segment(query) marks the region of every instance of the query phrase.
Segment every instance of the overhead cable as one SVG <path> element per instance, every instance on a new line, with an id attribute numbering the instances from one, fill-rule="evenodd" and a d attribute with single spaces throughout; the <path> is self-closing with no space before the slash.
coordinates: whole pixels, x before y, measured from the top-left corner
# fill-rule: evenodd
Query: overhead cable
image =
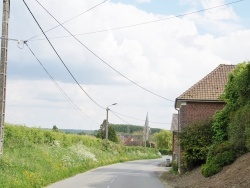
<path id="1" fill-rule="evenodd" d="M 193 14 L 194 14 L 211 10 L 219 8 L 233 4 L 238 3 L 245 0 L 238 0 L 236 1 L 235 1 L 223 4 L 216 6 L 203 9 L 202 9 L 195 11 L 190 12 L 177 15 L 171 16 L 164 18 L 159 19 L 151 21 L 143 22 L 129 25 L 117 27 L 109 29 L 104 29 L 95 31 L 85 32 L 87 33 L 77 34 L 73 36 L 78 36 L 92 34 L 100 33 L 115 30 L 119 30 L 134 27 L 150 24 L 167 20 L 176 18 L 177 17 L 182 17 L 187 16 Z M 65 36 L 52 37 L 49 39 L 56 39 L 63 38 L 72 37 L 72 35 L 69 35 Z M 42 40 L 47 40 L 45 39 L 36 39 L 34 40 L 31 41 Z M 34 37 L 30 39 L 29 40 L 36 38 Z M 62 24 L 64 24 L 63 22 Z"/>
<path id="2" fill-rule="evenodd" d="M 47 10 L 41 3 L 36 0 L 36 1 L 50 16 L 59 24 L 76 40 L 91 53 L 102 62 L 117 73 L 126 79 L 130 82 L 147 92 L 152 94 L 165 100 L 172 102 L 174 102 L 173 100 L 166 98 L 149 90 L 144 87 L 140 85 L 123 74 L 110 65 L 104 60 L 88 47 L 84 44 L 77 38 L 66 28 Z M 46 36 L 47 40 L 49 40 L 45 34 L 44 35 Z"/>
<path id="3" fill-rule="evenodd" d="M 25 44 L 36 59 L 39 63 L 43 69 L 49 77 L 50 78 L 53 83 L 54 81 L 54 83 L 60 91 L 76 110 L 78 110 L 78 112 L 80 112 L 82 116 L 84 115 L 87 119 L 99 125 L 99 123 L 98 123 L 92 119 L 81 110 L 73 101 L 64 91 L 60 86 L 55 80 L 45 67 L 35 54 L 28 44 L 26 42 Z"/>
<path id="4" fill-rule="evenodd" d="M 115 114 L 118 114 L 123 116 L 129 118 L 137 120 L 144 122 L 146 120 L 141 119 L 126 115 L 116 112 L 112 110 L 109 110 Z M 163 123 L 159 122 L 149 121 L 149 123 L 160 124 L 171 124 L 169 123 Z"/>
<path id="5" fill-rule="evenodd" d="M 130 125 L 132 125 L 126 121 L 119 116 L 118 117 L 117 113 L 111 110 L 110 110 L 115 116 L 124 122 Z"/>
<path id="6" fill-rule="evenodd" d="M 29 7 L 26 3 L 25 0 L 23 0 L 23 1 L 30 13 L 40 29 L 43 33 L 53 50 L 56 54 L 58 58 L 59 58 L 61 62 L 64 66 L 73 79 L 84 93 L 85 93 L 90 100 L 98 106 L 103 109 L 106 109 L 103 107 L 94 100 L 83 88 L 76 79 L 71 72 L 62 59 L 52 44 L 43 30 L 33 14 Z M 25 41 L 26 43 L 28 42 L 26 41 Z"/>
<path id="7" fill-rule="evenodd" d="M 71 21 L 76 18 L 79 17 L 84 14 L 90 11 L 91 10 L 93 10 L 95 8 L 108 1 L 109 0 L 105 0 L 100 3 L 96 5 L 81 13 L 63 22 L 62 24 L 64 24 Z M 53 27 L 45 31 L 45 33 L 49 32 L 49 31 L 53 30 L 58 27 L 60 26 L 60 24 L 58 25 Z M 29 40 L 28 38 L 28 41 L 33 39 L 43 34 L 42 32 L 41 34 L 39 34 L 30 38 Z"/>

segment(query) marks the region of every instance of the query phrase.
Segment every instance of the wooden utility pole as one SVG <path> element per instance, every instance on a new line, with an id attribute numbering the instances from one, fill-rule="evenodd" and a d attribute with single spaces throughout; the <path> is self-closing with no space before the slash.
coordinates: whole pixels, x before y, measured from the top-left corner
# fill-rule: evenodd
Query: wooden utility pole
<path id="1" fill-rule="evenodd" d="M 3 0 L 3 6 L 2 25 L 2 31 L 1 50 L 0 70 L 0 157 L 1 157 L 3 153 L 4 133 L 5 112 L 6 86 L 7 59 L 8 43 L 8 29 L 10 9 L 10 0 Z"/>
<path id="2" fill-rule="evenodd" d="M 106 111 L 106 125 L 105 123 L 106 130 L 105 128 L 106 132 L 105 131 L 106 135 L 105 133 L 105 139 L 108 140 L 108 125 L 109 127 L 108 122 L 108 113 L 109 109 L 107 106 Z"/>
<path id="3" fill-rule="evenodd" d="M 146 147 L 146 142 L 148 141 L 149 137 L 149 131 L 150 129 L 148 119 L 148 112 L 146 118 L 146 119 L 144 127 L 144 147 Z"/>

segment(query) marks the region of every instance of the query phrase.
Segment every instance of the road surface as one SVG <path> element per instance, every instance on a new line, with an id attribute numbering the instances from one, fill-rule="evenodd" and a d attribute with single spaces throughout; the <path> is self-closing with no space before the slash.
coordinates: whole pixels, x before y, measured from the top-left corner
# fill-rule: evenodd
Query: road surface
<path id="1" fill-rule="evenodd" d="M 159 178 L 162 173 L 167 171 L 170 167 L 165 167 L 165 165 L 159 165 L 166 162 L 166 156 L 159 159 L 147 160 L 143 160 L 128 162 L 120 163 L 98 168 L 75 176 L 61 181 L 53 184 L 46 188 L 164 188 L 168 187 L 166 184 L 162 183 Z"/>

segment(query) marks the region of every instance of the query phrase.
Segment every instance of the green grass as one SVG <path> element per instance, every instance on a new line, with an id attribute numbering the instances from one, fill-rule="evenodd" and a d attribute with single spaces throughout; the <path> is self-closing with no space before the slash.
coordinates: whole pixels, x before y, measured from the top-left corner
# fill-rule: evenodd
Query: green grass
<path id="1" fill-rule="evenodd" d="M 83 136 L 50 131 L 37 128 L 30 128 L 22 126 L 5 125 L 5 135 L 4 152 L 0 160 L 0 187 L 12 188 L 28 188 L 43 187 L 52 183 L 97 167 L 124 161 L 155 158 L 159 157 L 158 150 L 140 147 L 126 147 L 122 145 L 88 136 Z"/>

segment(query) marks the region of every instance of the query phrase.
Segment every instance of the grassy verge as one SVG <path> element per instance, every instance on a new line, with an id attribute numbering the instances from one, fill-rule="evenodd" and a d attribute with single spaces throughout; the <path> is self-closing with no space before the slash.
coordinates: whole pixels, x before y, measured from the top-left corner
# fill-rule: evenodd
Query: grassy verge
<path id="1" fill-rule="evenodd" d="M 54 182 L 97 167 L 124 161 L 155 158 L 159 157 L 158 150 L 140 147 L 126 147 L 122 145 L 107 141 L 98 139 L 88 136 L 72 135 L 59 132 L 53 132 L 48 130 L 44 130 L 36 128 L 30 128 L 22 126 L 5 125 L 5 134 L 4 153 L 0 161 L 0 187 L 10 187 L 28 188 L 43 187 Z"/>

